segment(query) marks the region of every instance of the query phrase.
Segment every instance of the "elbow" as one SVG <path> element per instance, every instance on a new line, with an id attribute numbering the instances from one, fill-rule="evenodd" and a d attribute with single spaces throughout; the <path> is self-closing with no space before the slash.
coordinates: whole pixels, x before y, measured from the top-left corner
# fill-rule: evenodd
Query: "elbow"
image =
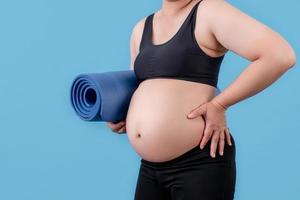
<path id="1" fill-rule="evenodd" d="M 290 69 L 295 66 L 296 62 L 296 54 L 294 50 L 289 46 L 288 48 L 278 50 L 274 49 L 272 50 L 274 51 L 270 52 L 269 57 L 270 58 L 274 61 L 275 61 L 278 66 L 284 71 L 286 71 Z"/>
<path id="2" fill-rule="evenodd" d="M 295 66 L 296 62 L 296 55 L 295 51 L 291 48 L 290 49 L 285 51 L 283 58 L 283 64 L 282 64 L 285 70 L 286 68 L 287 70 Z"/>

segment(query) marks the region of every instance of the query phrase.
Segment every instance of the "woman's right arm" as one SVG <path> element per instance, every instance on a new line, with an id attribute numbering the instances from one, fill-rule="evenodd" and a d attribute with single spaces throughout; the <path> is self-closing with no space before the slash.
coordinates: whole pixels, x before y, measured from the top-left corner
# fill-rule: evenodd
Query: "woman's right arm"
<path id="1" fill-rule="evenodd" d="M 130 64 L 129 69 L 132 70 L 134 69 L 134 61 L 139 51 L 139 47 L 142 35 L 143 27 L 145 19 L 144 17 L 142 20 L 141 20 L 133 27 L 130 38 Z M 117 123 L 109 122 L 107 122 L 107 126 L 114 132 L 119 134 L 126 133 L 126 119 L 125 121 L 121 121 Z"/>

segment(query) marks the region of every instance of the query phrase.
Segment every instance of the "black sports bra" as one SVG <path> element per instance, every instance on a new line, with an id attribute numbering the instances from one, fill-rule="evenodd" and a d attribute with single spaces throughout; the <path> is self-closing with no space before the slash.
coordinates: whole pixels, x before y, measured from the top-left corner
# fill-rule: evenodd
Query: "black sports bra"
<path id="1" fill-rule="evenodd" d="M 220 66 L 225 55 L 217 57 L 212 57 L 206 54 L 198 45 L 194 33 L 197 9 L 197 5 L 203 0 L 201 0 L 195 4 L 180 28 L 173 37 L 166 42 L 157 45 L 152 43 L 153 17 L 154 13 L 151 14 L 146 18 L 143 32 L 140 46 L 140 50 L 134 62 L 134 71 L 137 78 L 140 82 L 147 79 L 158 78 L 168 78 L 179 79 L 207 84 L 212 86 L 217 87 L 218 77 Z"/>

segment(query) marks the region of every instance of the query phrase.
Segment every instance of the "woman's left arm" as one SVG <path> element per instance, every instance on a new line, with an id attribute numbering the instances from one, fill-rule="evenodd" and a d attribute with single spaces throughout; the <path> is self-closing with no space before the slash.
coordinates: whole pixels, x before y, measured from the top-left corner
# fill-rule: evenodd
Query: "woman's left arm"
<path id="1" fill-rule="evenodd" d="M 296 56 L 294 51 L 287 41 L 279 35 L 279 34 L 255 19 L 247 15 L 223 0 L 215 0 L 211 2 L 211 6 L 217 14 L 217 18 L 212 18 L 209 23 L 213 34 L 216 38 L 224 47 L 253 62 L 244 70 L 234 82 L 221 93 L 213 99 L 225 108 L 226 108 L 248 97 L 252 96 L 265 88 L 271 84 L 290 68 L 295 65 L 296 60 Z"/>
<path id="2" fill-rule="evenodd" d="M 290 68 L 295 65 L 296 59 L 295 52 L 286 40 L 282 38 L 279 34 L 260 22 L 231 5 L 224 0 L 203 0 L 203 12 L 207 12 L 206 17 L 207 23 L 212 33 L 221 45 L 227 49 L 251 61 L 247 68 L 226 88 L 218 95 L 214 97 L 211 101 L 201 105 L 192 112 L 193 117 L 201 115 L 206 115 L 206 126 L 200 146 L 204 146 L 212 136 L 211 153 L 214 156 L 218 143 L 221 154 L 224 146 L 224 140 L 225 136 L 229 137 L 225 130 L 226 122 L 224 115 L 225 111 L 232 105 L 257 93 L 271 84 Z M 218 134 L 213 134 L 215 132 Z"/>

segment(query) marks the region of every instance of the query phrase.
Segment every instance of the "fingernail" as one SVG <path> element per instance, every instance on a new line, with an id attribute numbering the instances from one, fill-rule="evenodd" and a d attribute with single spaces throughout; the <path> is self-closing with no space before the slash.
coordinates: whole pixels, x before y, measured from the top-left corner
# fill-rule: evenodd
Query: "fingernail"
<path id="1" fill-rule="evenodd" d="M 194 113 L 190 113 L 188 116 L 190 119 L 190 117 L 194 117 Z"/>
<path id="2" fill-rule="evenodd" d="M 223 151 L 219 154 L 222 156 L 223 156 Z"/>

